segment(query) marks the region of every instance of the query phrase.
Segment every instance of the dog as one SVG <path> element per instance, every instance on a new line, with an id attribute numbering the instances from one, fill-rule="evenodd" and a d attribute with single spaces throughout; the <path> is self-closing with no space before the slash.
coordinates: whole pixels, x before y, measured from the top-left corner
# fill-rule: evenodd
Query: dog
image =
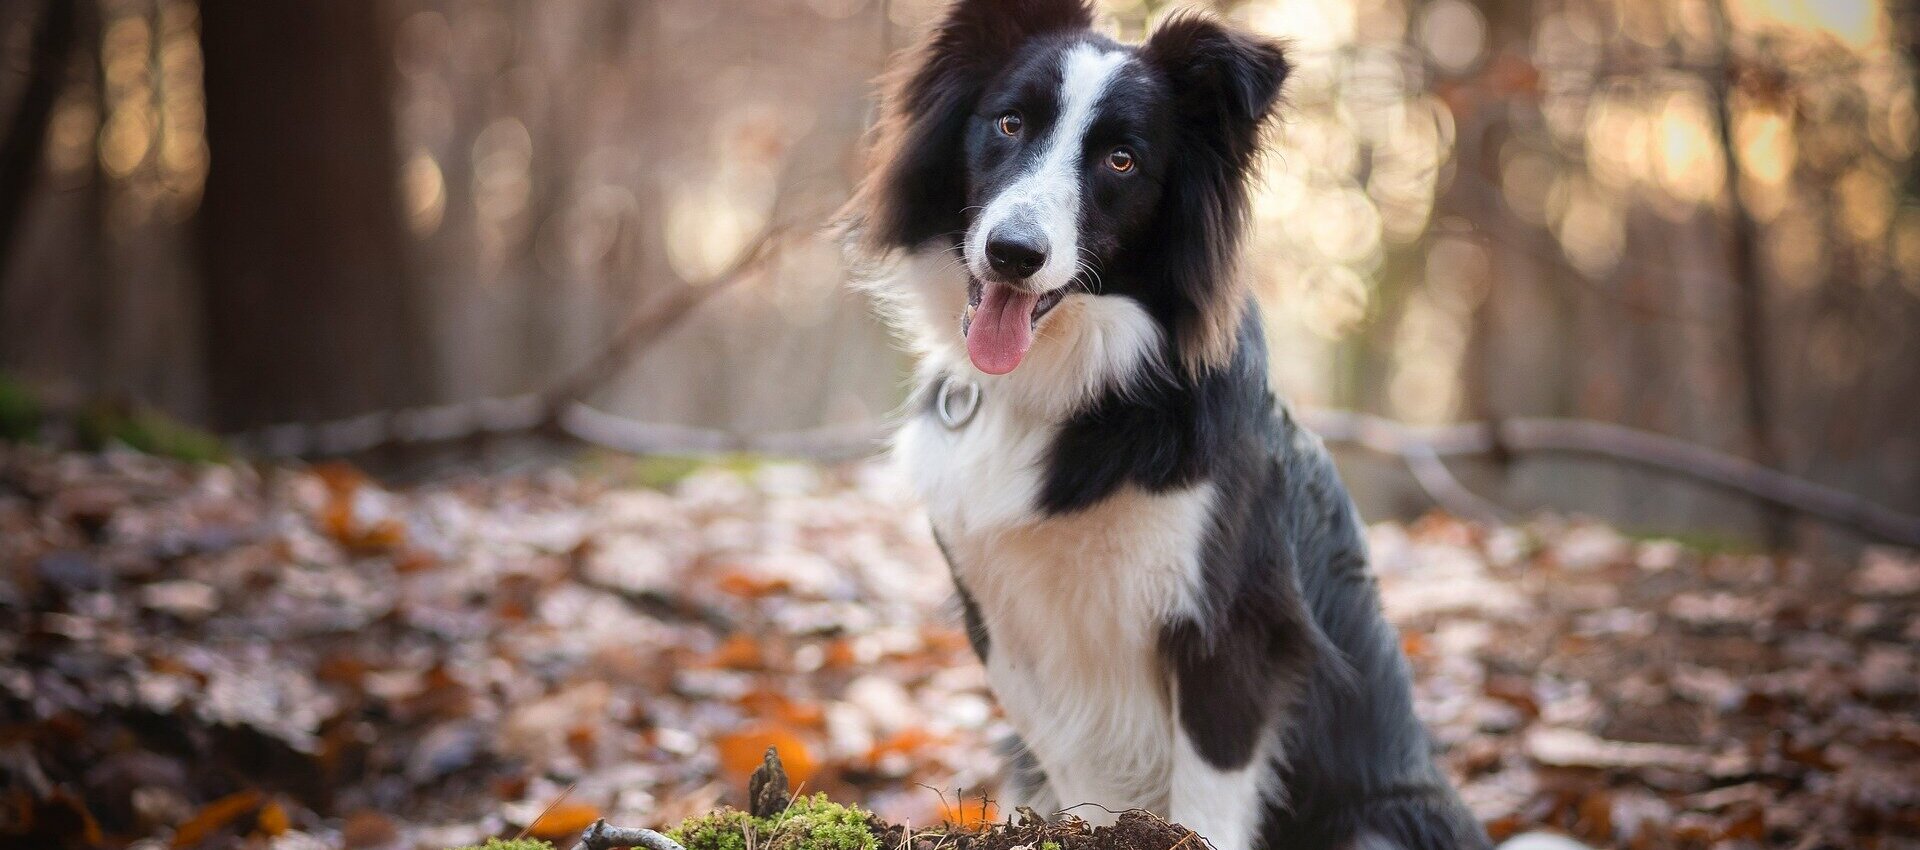
<path id="1" fill-rule="evenodd" d="M 885 79 L 869 169 L 840 218 L 844 237 L 885 314 L 918 354 L 917 384 L 893 448 L 923 500 L 953 575 L 967 632 L 1014 731 L 1004 803 L 1109 822 L 1117 811 L 1145 808 L 1191 828 L 1220 850 L 1303 848 L 1486 848 L 1488 839 L 1435 765 L 1428 736 L 1413 714 L 1409 671 L 1395 629 L 1384 620 L 1355 509 L 1322 445 L 1271 394 L 1262 326 L 1236 271 L 1252 173 L 1291 66 L 1284 46 L 1195 13 L 1169 17 L 1140 45 L 1123 45 L 1093 32 L 1091 11 L 1079 0 L 958 0 Z"/>

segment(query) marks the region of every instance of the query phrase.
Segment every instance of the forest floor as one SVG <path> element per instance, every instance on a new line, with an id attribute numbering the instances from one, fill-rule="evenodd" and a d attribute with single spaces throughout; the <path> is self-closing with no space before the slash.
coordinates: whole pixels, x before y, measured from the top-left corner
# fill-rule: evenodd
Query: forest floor
<path id="1" fill-rule="evenodd" d="M 995 821 L 991 743 L 1004 728 L 951 609 L 949 577 L 910 497 L 884 467 L 597 459 L 518 475 L 470 476 L 390 490 L 345 466 L 289 467 L 177 463 L 128 452 L 58 453 L 0 443 L 0 842 L 36 847 L 442 848 L 524 831 L 563 842 L 597 816 L 627 826 L 662 825 L 743 798 L 744 777 L 775 744 L 801 792 L 861 803 L 895 824 Z M 1493 528 L 1436 516 L 1408 525 L 1378 523 L 1370 536 L 1385 601 L 1417 673 L 1418 707 L 1464 796 L 1497 837 L 1539 827 L 1618 847 L 1920 848 L 1920 555 L 1872 548 L 1853 564 L 1695 550 L 1671 541 L 1632 539 L 1597 523 L 1548 518 Z"/>

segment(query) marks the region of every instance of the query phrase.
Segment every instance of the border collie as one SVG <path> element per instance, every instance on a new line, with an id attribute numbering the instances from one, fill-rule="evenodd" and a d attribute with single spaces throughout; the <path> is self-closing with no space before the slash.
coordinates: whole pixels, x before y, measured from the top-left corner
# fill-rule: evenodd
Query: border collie
<path id="1" fill-rule="evenodd" d="M 1289 66 L 1283 47 L 1196 14 L 1169 18 L 1141 45 L 1122 45 L 1091 31 L 1091 11 L 1078 0 L 960 0 L 886 80 L 870 172 L 840 219 L 853 254 L 871 263 L 877 298 L 920 356 L 919 386 L 894 448 L 925 502 L 956 582 L 967 629 L 1011 726 L 1009 804 L 1107 821 L 1119 810 L 1146 808 L 1192 828 L 1218 848 L 1481 848 L 1488 840 L 1434 764 L 1428 738 L 1412 712 L 1408 669 L 1395 631 L 1382 616 L 1355 510 L 1319 440 L 1298 427 L 1270 393 L 1263 330 L 1234 268 L 1246 213 L 1249 178 Z"/>

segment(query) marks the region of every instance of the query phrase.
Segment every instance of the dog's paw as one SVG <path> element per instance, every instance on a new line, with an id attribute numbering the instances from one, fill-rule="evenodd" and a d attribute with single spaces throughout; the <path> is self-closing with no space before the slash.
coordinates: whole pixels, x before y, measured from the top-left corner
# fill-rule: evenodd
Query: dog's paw
<path id="1" fill-rule="evenodd" d="M 1525 833 L 1509 839 L 1498 846 L 1497 850 L 1593 850 L 1586 845 L 1569 837 L 1550 833 Z"/>

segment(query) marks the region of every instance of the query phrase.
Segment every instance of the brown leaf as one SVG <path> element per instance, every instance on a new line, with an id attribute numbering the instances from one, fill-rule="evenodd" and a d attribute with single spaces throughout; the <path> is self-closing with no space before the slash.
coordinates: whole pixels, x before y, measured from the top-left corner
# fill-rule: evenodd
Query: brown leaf
<path id="1" fill-rule="evenodd" d="M 372 847 L 385 845 L 394 842 L 399 836 L 399 829 L 393 820 L 386 815 L 374 810 L 360 810 L 348 816 L 342 828 L 341 839 L 345 847 Z"/>
<path id="2" fill-rule="evenodd" d="M 740 670 L 761 670 L 766 668 L 766 660 L 758 642 L 748 635 L 740 634 L 728 639 L 706 659 L 706 664 L 713 667 Z"/>
<path id="3" fill-rule="evenodd" d="M 264 799 L 262 793 L 254 788 L 227 795 L 206 805 L 193 817 L 181 825 L 176 832 L 170 845 L 176 849 L 195 846 L 228 826 L 241 817 L 260 808 Z"/>
<path id="4" fill-rule="evenodd" d="M 1612 814 L 1613 799 L 1611 794 L 1604 790 L 1596 790 L 1582 798 L 1577 808 L 1577 815 L 1575 823 L 1575 832 L 1580 838 L 1597 844 L 1608 842 L 1613 838 L 1614 829 Z"/>

